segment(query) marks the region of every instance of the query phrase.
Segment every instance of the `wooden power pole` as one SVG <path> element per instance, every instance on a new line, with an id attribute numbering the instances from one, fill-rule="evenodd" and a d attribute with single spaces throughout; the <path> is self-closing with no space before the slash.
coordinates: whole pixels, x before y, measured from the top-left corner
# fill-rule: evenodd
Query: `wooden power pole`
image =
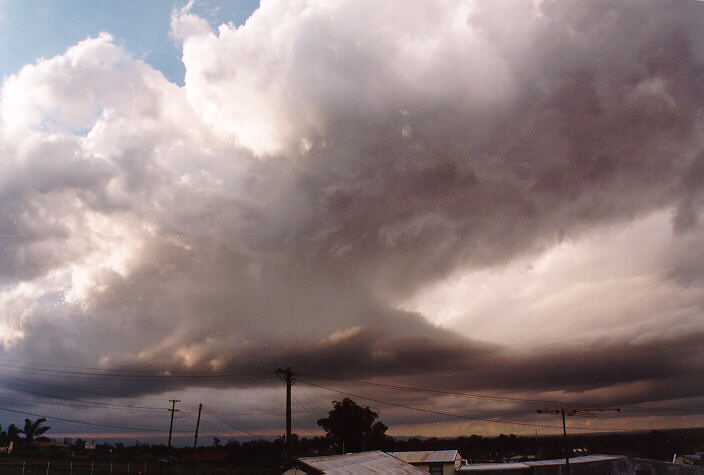
<path id="1" fill-rule="evenodd" d="M 571 473 L 569 461 L 569 450 L 566 431 L 565 415 L 572 416 L 577 416 L 594 417 L 594 412 L 615 411 L 620 412 L 620 408 L 606 408 L 588 409 L 562 408 L 560 409 L 540 409 L 535 412 L 542 414 L 550 414 L 561 415 L 563 428 L 563 453 L 566 463 L 566 470 L 568 475 Z"/>
<path id="2" fill-rule="evenodd" d="M 193 447 L 194 453 L 196 452 L 197 444 L 199 429 L 202 407 L 203 407 L 202 402 L 200 405 L 199 403 L 197 422 L 195 430 L 194 445 Z"/>
<path id="3" fill-rule="evenodd" d="M 292 430 L 291 415 L 291 387 L 294 381 L 294 374 L 289 366 L 285 370 L 280 368 L 276 370 L 276 374 L 285 378 L 286 382 L 286 454 L 287 464 L 291 463 L 293 459 L 292 439 L 291 428 Z"/>
<path id="4" fill-rule="evenodd" d="M 176 399 L 168 401 L 172 403 L 172 408 L 168 410 L 171 412 L 170 425 L 168 443 L 168 447 L 170 450 L 171 446 L 172 435 L 173 425 L 174 413 L 180 411 L 175 409 L 175 404 L 181 400 L 174 400 Z"/>

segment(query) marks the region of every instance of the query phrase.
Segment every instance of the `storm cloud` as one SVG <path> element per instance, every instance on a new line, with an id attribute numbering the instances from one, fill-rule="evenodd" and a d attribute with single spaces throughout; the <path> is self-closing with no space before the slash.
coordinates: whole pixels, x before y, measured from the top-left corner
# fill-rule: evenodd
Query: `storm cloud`
<path id="1" fill-rule="evenodd" d="M 303 372 L 418 384 L 424 381 L 446 389 L 555 394 L 578 403 L 583 392 L 596 404 L 639 403 L 694 397 L 702 392 L 681 382 L 701 379 L 704 293 L 700 218 L 704 184 L 704 10 L 702 2 L 519 1 L 363 2 L 265 1 L 243 26 L 211 26 L 186 8 L 173 11 L 171 32 L 182 47 L 186 83 L 181 88 L 116 44 L 108 32 L 81 42 L 62 55 L 26 66 L 3 82 L 0 101 L 0 329 L 4 357 L 32 364 L 46 363 L 159 372 L 266 372 L 287 364 Z M 85 384 L 120 390 L 122 396 L 145 395 L 179 387 L 272 385 L 271 380 L 188 381 L 119 386 L 97 378 Z M 453 299 L 434 298 L 454 286 Z"/>

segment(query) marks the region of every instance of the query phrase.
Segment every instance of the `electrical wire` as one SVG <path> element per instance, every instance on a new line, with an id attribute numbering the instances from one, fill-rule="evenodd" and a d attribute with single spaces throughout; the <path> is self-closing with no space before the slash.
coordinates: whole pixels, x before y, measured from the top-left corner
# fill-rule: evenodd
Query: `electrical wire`
<path id="1" fill-rule="evenodd" d="M 114 403 L 109 403 L 98 401 L 92 401 L 75 398 L 71 398 L 43 393 L 20 388 L 0 383 L 0 387 L 2 387 L 13 391 L 26 393 L 51 399 L 55 399 L 66 400 L 72 402 L 79 402 L 96 406 L 105 407 L 123 408 L 145 410 L 165 411 L 169 408 L 162 408 L 143 406 L 130 405 Z"/>
<path id="2" fill-rule="evenodd" d="M 297 380 L 306 384 L 333 392 L 345 395 L 363 399 L 391 406 L 432 414 L 455 418 L 512 425 L 558 429 L 562 429 L 562 426 L 521 422 L 497 419 L 485 418 L 461 415 L 428 409 L 419 408 L 398 403 L 391 402 L 338 390 L 333 388 L 317 384 L 304 380 L 299 377 Z M 639 429 L 608 429 L 589 427 L 581 427 L 569 426 L 568 428 L 572 430 L 578 430 L 601 431 L 607 430 L 612 431 L 633 431 Z"/>
<path id="3" fill-rule="evenodd" d="M 297 401 L 292 398 L 292 405 L 296 407 L 297 410 L 295 414 L 292 415 L 292 424 L 293 422 L 294 416 L 298 419 L 304 421 L 308 429 L 318 430 L 319 432 L 320 429 L 316 422 L 317 420 L 316 416 L 310 413 L 308 408 L 303 405 L 301 401 Z"/>
<path id="4" fill-rule="evenodd" d="M 0 411 L 32 416 L 37 417 L 44 418 L 48 420 L 53 420 L 85 425 L 107 428 L 111 428 L 125 430 L 130 430 L 144 432 L 161 432 L 161 430 L 134 427 L 90 422 L 53 416 L 50 417 L 40 414 L 0 407 Z"/>
<path id="5" fill-rule="evenodd" d="M 211 413 L 217 414 L 217 415 L 233 417 L 246 416 L 262 417 L 273 416 L 279 417 L 283 414 L 277 413 L 256 412 L 248 413 L 232 412 L 224 411 L 220 411 L 209 409 Z"/>
<path id="6" fill-rule="evenodd" d="M 96 396 L 101 396 L 113 399 L 116 397 L 112 394 L 106 392 L 98 391 L 93 388 L 91 390 L 81 389 L 74 387 L 69 387 L 47 382 L 43 380 L 27 379 L 14 375 L 10 377 L 14 380 L 18 380 L 27 383 L 60 390 L 65 392 L 74 393 L 79 393 Z M 140 397 L 140 400 L 153 401 L 163 402 L 161 399 L 151 398 L 144 398 Z"/>
<path id="7" fill-rule="evenodd" d="M 296 374 L 317 378 L 345 382 L 360 385 L 390 389 L 451 396 L 466 398 L 491 400 L 537 404 L 544 404 L 562 406 L 582 406 L 597 409 L 607 406 L 576 402 L 569 402 L 553 400 L 534 399 L 503 396 L 493 396 L 440 390 L 417 387 L 404 386 L 334 377 L 320 375 L 309 373 L 298 373 Z M 629 405 L 627 404 L 618 406 L 624 409 L 629 409 L 654 412 L 676 412 L 688 414 L 704 414 L 704 410 L 677 408 L 658 408 L 646 407 L 638 405 Z"/>
<path id="8" fill-rule="evenodd" d="M 261 436 L 259 435 L 254 434 L 248 431 L 236 426 L 233 424 L 223 419 L 212 413 L 209 410 L 205 409 L 202 411 L 214 418 L 225 424 L 233 429 L 255 438 L 261 438 Z"/>
<path id="9" fill-rule="evenodd" d="M 185 381 L 209 381 L 228 380 L 238 378 L 260 377 L 265 376 L 272 376 L 267 372 L 237 373 L 185 373 L 177 372 L 165 374 L 154 373 L 150 374 L 118 372 L 107 372 L 69 371 L 53 369 L 48 369 L 28 367 L 5 367 L 11 369 L 40 374 L 51 375 L 58 375 L 69 378 L 94 378 L 117 379 L 144 380 Z"/>

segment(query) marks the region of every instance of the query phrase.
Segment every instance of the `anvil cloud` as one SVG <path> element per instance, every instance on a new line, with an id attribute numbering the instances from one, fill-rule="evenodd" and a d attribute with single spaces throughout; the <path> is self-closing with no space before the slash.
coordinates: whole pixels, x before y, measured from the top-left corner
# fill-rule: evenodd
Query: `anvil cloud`
<path id="1" fill-rule="evenodd" d="M 109 32 L 80 42 L 61 55 L 29 65 L 3 81 L 0 97 L 0 332 L 4 357 L 25 362 L 155 371 L 270 372 L 282 364 L 313 373 L 429 385 L 455 391 L 492 391 L 598 404 L 690 403 L 701 394 L 704 286 L 701 216 L 704 193 L 704 3 L 623 1 L 369 1 L 265 1 L 243 26 L 221 25 L 216 30 L 186 7 L 172 12 L 172 35 L 182 45 L 186 84 L 178 86 L 116 44 Z M 116 394 L 131 396 L 162 392 L 163 384 L 107 385 Z M 271 380 L 254 378 L 208 384 L 266 387 Z M 181 381 L 168 387 L 185 389 L 199 384 Z M 440 404 L 428 395 L 414 404 Z"/>

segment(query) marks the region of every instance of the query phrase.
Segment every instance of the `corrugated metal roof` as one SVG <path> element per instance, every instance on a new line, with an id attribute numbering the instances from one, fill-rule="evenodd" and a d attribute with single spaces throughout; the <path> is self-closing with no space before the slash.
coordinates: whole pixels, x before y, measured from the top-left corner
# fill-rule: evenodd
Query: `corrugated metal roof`
<path id="1" fill-rule="evenodd" d="M 531 467 L 523 463 L 484 463 L 482 464 L 472 464 L 460 467 L 460 471 L 493 471 L 514 470 L 527 469 Z"/>
<path id="2" fill-rule="evenodd" d="M 611 455 L 586 455 L 588 456 L 571 457 L 569 458 L 570 464 L 574 464 L 605 461 L 626 458 L 625 456 Z M 529 466 L 559 465 L 565 465 L 565 458 L 559 459 L 531 461 L 522 462 Z"/>
<path id="3" fill-rule="evenodd" d="M 426 474 L 428 473 L 415 467 L 397 458 L 380 451 L 373 451 L 359 453 L 334 456 L 318 457 L 307 457 L 297 459 L 304 464 L 330 475 L 383 474 Z"/>
<path id="4" fill-rule="evenodd" d="M 531 461 L 526 461 L 518 463 L 497 463 L 471 464 L 460 468 L 460 471 L 497 471 L 525 469 L 536 466 L 565 465 L 565 458 L 557 459 Z M 600 462 L 625 458 L 625 456 L 611 455 L 587 455 L 589 456 L 570 457 L 570 464 L 574 464 L 594 462 Z"/>
<path id="5" fill-rule="evenodd" d="M 457 450 L 444 450 L 442 451 L 416 451 L 394 452 L 387 452 L 391 455 L 409 463 L 453 463 L 459 455 Z"/>

